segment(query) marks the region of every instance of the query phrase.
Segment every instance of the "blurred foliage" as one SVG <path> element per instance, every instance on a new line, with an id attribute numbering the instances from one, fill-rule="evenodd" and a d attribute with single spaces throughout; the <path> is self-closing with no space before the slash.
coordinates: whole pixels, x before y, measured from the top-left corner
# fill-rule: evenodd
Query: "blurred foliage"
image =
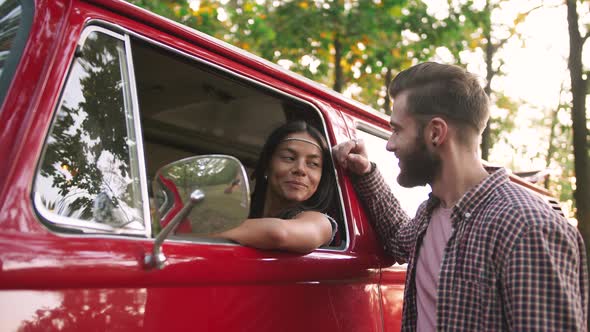
<path id="1" fill-rule="evenodd" d="M 417 0 L 331 0 L 324 1 L 298 0 L 253 1 L 249 0 L 211 1 L 159 0 L 128 0 L 132 3 L 249 51 L 341 92 L 348 90 L 352 97 L 385 113 L 389 113 L 389 106 L 386 96 L 386 86 L 396 73 L 418 62 L 430 59 L 438 47 L 445 47 L 456 56 L 470 44 L 466 39 L 471 35 L 462 13 L 452 11 L 447 18 L 440 20 L 431 15 L 425 2 Z"/>
<path id="2" fill-rule="evenodd" d="M 520 10 L 512 13 L 506 18 L 507 13 L 503 9 L 514 0 L 485 0 L 483 8 L 479 8 L 475 5 L 481 3 L 468 0 L 459 6 L 459 13 L 465 17 L 466 26 L 471 27 L 465 31 L 472 33 L 464 39 L 468 41 L 468 47 L 473 50 L 480 49 L 484 55 L 485 71 L 485 91 L 493 100 L 493 93 L 492 84 L 495 77 L 504 75 L 502 68 L 506 60 L 497 55 L 509 40 L 522 37 L 518 28 L 519 24 L 523 23 L 529 14 L 542 7 L 542 2 L 532 1 L 521 4 Z M 494 123 L 503 120 L 491 117 L 487 127 L 482 135 L 481 154 L 483 159 L 489 160 L 489 152 L 497 138 L 497 132 L 492 131 L 494 125 L 502 127 L 505 125 Z M 501 95 L 499 99 L 506 98 Z"/>
<path id="3" fill-rule="evenodd" d="M 555 174 L 551 174 L 545 184 L 546 188 L 559 195 L 559 200 L 565 204 L 569 213 L 569 217 L 575 217 L 575 202 L 573 199 L 573 193 L 575 185 L 574 159 L 571 153 L 571 146 L 572 128 L 570 122 L 564 123 L 555 122 L 555 132 L 551 139 L 549 148 L 553 147 L 548 154 L 548 159 L 547 168 L 560 171 Z M 546 119 L 557 118 L 567 118 L 571 111 L 570 105 L 564 104 L 552 112 L 554 116 Z M 544 125 L 551 126 L 545 121 Z"/>

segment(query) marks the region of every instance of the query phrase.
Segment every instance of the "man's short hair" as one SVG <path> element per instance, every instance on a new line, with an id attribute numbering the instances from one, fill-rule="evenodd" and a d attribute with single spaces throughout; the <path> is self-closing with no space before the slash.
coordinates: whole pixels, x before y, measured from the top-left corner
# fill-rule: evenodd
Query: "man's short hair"
<path id="1" fill-rule="evenodd" d="M 442 64 L 431 62 L 426 62 L 411 67 L 399 73 L 389 85 L 389 95 L 393 99 L 403 91 L 408 91 L 407 111 L 419 120 L 439 116 L 460 128 L 459 137 L 464 140 L 470 136 L 465 132 L 469 129 L 474 130 L 479 136 L 485 128 L 489 117 L 489 98 L 481 86 L 477 76 L 458 66 Z"/>

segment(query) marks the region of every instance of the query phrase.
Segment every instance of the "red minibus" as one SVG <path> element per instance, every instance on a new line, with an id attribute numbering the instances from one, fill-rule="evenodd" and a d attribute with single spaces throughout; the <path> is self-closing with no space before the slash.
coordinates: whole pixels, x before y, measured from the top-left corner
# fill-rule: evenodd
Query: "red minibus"
<path id="1" fill-rule="evenodd" d="M 401 189 L 396 182 L 397 160 L 384 149 L 389 134 L 388 117 L 300 76 L 235 47 L 120 0 L 9 0 L 0 2 L 0 167 L 0 331 L 399 331 L 406 269 L 385 256 L 346 173 L 336 167 L 337 187 L 332 213 L 339 225 L 335 242 L 306 255 L 253 249 L 223 240 L 207 238 L 204 234 L 239 221 L 248 209 L 249 177 L 268 133 L 284 122 L 302 118 L 321 130 L 331 146 L 355 137 L 365 139 L 370 153 L 410 215 L 427 196 L 428 188 Z M 515 181 L 539 193 L 559 210 L 559 205 L 547 193 L 514 177 Z M 214 218 L 222 224 L 206 224 Z"/>

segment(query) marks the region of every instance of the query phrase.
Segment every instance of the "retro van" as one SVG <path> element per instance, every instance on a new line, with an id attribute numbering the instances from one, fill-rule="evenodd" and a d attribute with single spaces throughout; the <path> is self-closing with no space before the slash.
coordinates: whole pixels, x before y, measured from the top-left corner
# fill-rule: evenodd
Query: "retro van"
<path id="1" fill-rule="evenodd" d="M 332 214 L 339 226 L 334 242 L 307 255 L 253 249 L 223 240 L 207 238 L 206 234 L 238 225 L 248 209 L 252 172 L 266 136 L 272 129 L 290 120 L 303 119 L 320 129 L 331 146 L 353 138 L 364 138 L 373 158 L 411 215 L 427 196 L 428 188 L 403 189 L 396 184 L 397 160 L 383 148 L 390 133 L 387 117 L 326 88 L 239 49 L 120 0 L 0 0 L 0 198 L 0 331 L 399 331 L 406 269 L 385 256 L 346 173 L 336 167 L 337 187 Z M 530 187 L 560 209 L 558 204 L 545 191 Z"/>

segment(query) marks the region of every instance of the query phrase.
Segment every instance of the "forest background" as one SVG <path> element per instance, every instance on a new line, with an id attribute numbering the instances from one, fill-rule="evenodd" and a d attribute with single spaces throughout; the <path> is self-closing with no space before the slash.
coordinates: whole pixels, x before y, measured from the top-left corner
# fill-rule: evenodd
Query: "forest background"
<path id="1" fill-rule="evenodd" d="M 132 3 L 251 52 L 316 81 L 385 113 L 390 113 L 390 102 L 386 94 L 386 86 L 398 72 L 420 62 L 427 60 L 460 65 L 479 75 L 493 104 L 491 118 L 481 143 L 482 158 L 515 171 L 537 171 L 538 183 L 558 197 L 571 221 L 576 222 L 585 239 L 587 250 L 590 246 L 590 208 L 589 117 L 585 109 L 589 99 L 590 47 L 584 48 L 590 31 L 590 0 L 288 0 L 126 0 Z"/>

